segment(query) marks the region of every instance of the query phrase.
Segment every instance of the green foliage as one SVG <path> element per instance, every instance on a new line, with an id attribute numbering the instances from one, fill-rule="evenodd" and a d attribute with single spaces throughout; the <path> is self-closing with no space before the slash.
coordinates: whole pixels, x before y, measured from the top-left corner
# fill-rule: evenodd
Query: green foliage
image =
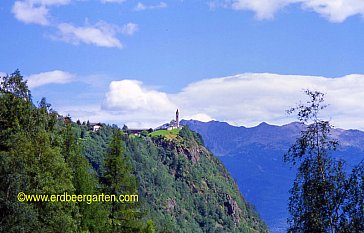
<path id="1" fill-rule="evenodd" d="M 288 208 L 291 215 L 289 219 L 289 232 L 361 232 L 364 226 L 363 217 L 364 213 L 363 202 L 361 201 L 364 197 L 358 171 L 360 170 L 360 166 L 355 170 L 349 179 L 344 169 L 345 161 L 332 159 L 329 152 L 336 149 L 338 142 L 332 139 L 331 132 L 332 125 L 327 121 L 319 119 L 319 112 L 325 108 L 324 101 L 324 94 L 307 90 L 306 93 L 310 99 L 307 103 L 298 105 L 287 112 L 292 113 L 298 111 L 298 119 L 302 122 L 308 124 L 305 130 L 303 130 L 300 137 L 284 156 L 284 160 L 294 165 L 298 164 L 298 170 L 296 178 L 290 191 L 291 195 Z"/>
<path id="2" fill-rule="evenodd" d="M 103 126 L 102 128 L 95 132 L 90 131 L 87 126 L 81 126 L 80 129 L 81 129 L 79 137 L 84 136 L 81 141 L 84 153 L 84 154 L 88 160 L 92 165 L 92 166 L 96 171 L 99 176 L 102 174 L 103 166 L 104 156 L 108 148 L 108 145 L 112 139 L 113 131 L 114 128 L 109 126 Z"/>
<path id="3" fill-rule="evenodd" d="M 196 139 L 196 134 L 186 128 L 183 134 L 176 135 L 176 140 L 171 141 L 164 137 L 140 138 L 130 138 L 126 142 L 126 153 L 131 156 L 139 182 L 139 191 L 144 208 L 149 211 L 148 217 L 155 222 L 157 232 L 180 232 L 181 230 L 189 232 L 267 232 L 266 228 L 257 215 L 246 203 L 240 194 L 236 185 L 220 161 L 210 154 Z M 232 205 L 237 207 L 234 211 L 228 212 Z"/>
<path id="4" fill-rule="evenodd" d="M 103 181 L 104 185 L 104 192 L 110 194 L 114 194 L 118 197 L 122 194 L 135 194 L 137 190 L 137 184 L 136 179 L 132 174 L 132 168 L 128 158 L 124 156 L 124 145 L 121 139 L 122 135 L 120 130 L 116 128 L 106 156 L 105 161 Z M 142 225 L 139 219 L 141 215 L 136 207 L 134 203 L 127 203 L 113 202 L 111 205 L 111 210 L 110 217 L 112 224 L 113 232 L 138 232 L 142 230 Z"/>
<path id="5" fill-rule="evenodd" d="M 75 189 L 74 194 L 78 195 L 89 194 L 99 194 L 100 192 L 98 189 L 99 183 L 95 173 L 86 159 L 82 152 L 82 149 L 78 142 L 77 136 L 78 132 L 77 128 L 74 128 L 70 125 L 63 128 L 63 153 L 70 168 L 71 168 L 73 176 L 73 184 Z M 78 203 L 79 211 L 79 221 L 80 223 L 79 230 L 85 232 L 89 231 L 94 232 L 106 232 L 110 231 L 110 227 L 108 223 L 108 216 L 109 212 L 107 204 L 98 202 L 90 204 L 83 202 Z"/>
<path id="6" fill-rule="evenodd" d="M 76 232 L 77 223 L 73 216 L 77 211 L 77 206 L 71 203 L 61 203 L 39 202 L 21 203 L 16 200 L 17 195 L 20 191 L 29 194 L 38 194 L 72 192 L 74 191 L 71 171 L 65 162 L 59 146 L 60 137 L 54 129 L 55 115 L 43 99 L 39 108 L 33 105 L 30 98 L 30 93 L 18 70 L 9 76 L 4 77 L 1 83 L 0 112 L 1 131 L 0 136 L 0 180 L 1 184 L 0 191 L 0 206 L 1 232 L 37 232 L 41 231 L 48 232 L 60 231 L 67 232 Z"/>
<path id="7" fill-rule="evenodd" d="M 352 172 L 345 185 L 346 195 L 346 199 L 343 205 L 343 212 L 340 218 L 340 226 L 341 232 L 364 232 L 364 165 L 362 161 L 361 163 L 354 168 Z"/>
<path id="8" fill-rule="evenodd" d="M 195 140 L 199 145 L 203 145 L 204 143 L 201 135 L 195 132 L 190 130 L 188 126 L 182 126 L 184 127 L 180 130 L 179 135 L 181 137 L 187 141 Z"/>
<path id="9" fill-rule="evenodd" d="M 97 194 L 101 192 L 99 178 L 85 156 L 86 152 L 82 142 L 93 142 L 93 137 L 103 142 L 97 145 L 91 144 L 96 148 L 101 147 L 95 155 L 96 163 L 104 159 L 104 150 L 107 146 L 110 135 L 102 130 L 96 133 L 88 131 L 87 125 L 81 125 L 70 122 L 65 126 L 62 118 L 58 119 L 58 114 L 52 110 L 46 100 L 42 99 L 36 107 L 32 102 L 29 91 L 19 72 L 17 71 L 9 76 L 2 78 L 0 89 L 0 189 L 0 232 L 112 232 L 109 216 L 111 212 L 108 204 L 95 202 L 91 204 L 83 202 L 76 203 L 70 202 L 19 202 L 16 195 L 20 192 L 27 194 Z M 150 232 L 153 228 L 153 224 L 133 221 L 126 221 L 130 226 L 141 225 Z M 130 169 L 123 171 L 131 173 Z M 79 138 L 83 133 L 83 139 Z"/>
<path id="10" fill-rule="evenodd" d="M 240 194 L 236 185 L 222 164 L 202 146 L 198 135 L 187 128 L 185 134 L 179 134 L 183 129 L 176 131 L 174 141 L 162 136 L 138 137 L 131 137 L 121 133 L 118 138 L 121 148 L 113 151 L 120 151 L 132 166 L 132 172 L 138 180 L 138 191 L 140 203 L 139 210 L 146 214 L 143 218 L 143 222 L 153 221 L 156 232 L 267 232 L 267 228 L 250 205 L 246 203 Z M 92 145 L 98 146 L 95 150 L 110 153 L 109 149 L 99 147 L 106 143 L 102 137 L 93 137 L 83 142 L 85 147 Z M 229 207 L 235 202 L 239 208 L 235 214 L 229 213 Z M 103 128 L 105 135 L 114 135 L 114 129 L 107 126 Z M 109 147 L 114 145 L 115 141 L 109 140 Z M 151 225 L 144 224 L 144 232 Z M 172 131 L 161 131 L 166 134 Z M 96 167 L 106 167 L 106 158 L 105 165 Z"/>
<path id="11" fill-rule="evenodd" d="M 18 70 L 12 74 L 2 78 L 0 89 L 0 232 L 141 232 L 145 233 L 168 232 L 267 232 L 267 228 L 257 215 L 241 196 L 236 185 L 220 162 L 203 147 L 202 137 L 185 127 L 180 130 L 149 132 L 143 132 L 143 136 L 130 138 L 115 126 L 104 125 L 96 132 L 90 131 L 90 123 L 72 122 L 70 117 L 66 121 L 54 111 L 44 97 L 36 107 L 32 101 L 29 89 Z M 129 204 L 121 203 L 49 202 L 18 202 L 16 198 L 19 192 L 31 194 L 98 194 L 102 192 L 109 194 L 139 194 L 140 203 Z M 123 131 L 128 131 L 126 126 Z"/>
<path id="12" fill-rule="evenodd" d="M 149 136 L 154 137 L 158 137 L 160 136 L 165 137 L 169 138 L 167 137 L 174 137 L 178 134 L 180 130 L 178 129 L 174 129 L 170 130 L 159 130 L 149 133 Z"/>
<path id="13" fill-rule="evenodd" d="M 25 80 L 24 82 L 22 75 L 21 75 L 19 70 L 16 70 L 15 72 L 10 75 L 6 75 L 5 77 L 1 77 L 2 79 L 0 85 L 0 92 L 3 93 L 8 93 L 15 97 L 28 101 L 32 100 L 31 99 L 31 95 L 27 85 Z"/>

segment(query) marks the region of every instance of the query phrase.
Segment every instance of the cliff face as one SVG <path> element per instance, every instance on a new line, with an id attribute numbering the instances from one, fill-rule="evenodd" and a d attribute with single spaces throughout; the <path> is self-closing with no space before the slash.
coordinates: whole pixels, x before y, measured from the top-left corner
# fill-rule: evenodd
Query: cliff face
<path id="1" fill-rule="evenodd" d="M 174 138 L 158 137 L 143 137 L 129 138 L 126 142 L 127 153 L 130 157 L 139 181 L 139 195 L 144 207 L 150 218 L 154 220 L 157 230 L 163 232 L 267 232 L 267 227 L 249 204 L 244 200 L 239 191 L 236 184 L 220 161 L 204 147 L 201 138 L 186 127 L 180 131 Z"/>

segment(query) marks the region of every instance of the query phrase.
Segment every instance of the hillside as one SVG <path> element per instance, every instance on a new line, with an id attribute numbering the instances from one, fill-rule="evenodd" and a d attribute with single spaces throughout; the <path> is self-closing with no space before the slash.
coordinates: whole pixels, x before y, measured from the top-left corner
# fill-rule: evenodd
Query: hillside
<path id="1" fill-rule="evenodd" d="M 139 182 L 139 194 L 148 218 L 152 219 L 156 225 L 156 230 L 162 232 L 267 232 L 264 224 L 250 205 L 246 203 L 239 191 L 236 184 L 220 161 L 204 147 L 199 136 L 184 127 L 179 133 L 174 131 L 171 135 L 176 135 L 172 139 L 163 131 L 162 135 L 154 133 L 149 136 L 143 136 L 137 137 L 124 135 L 123 140 L 125 141 L 126 153 L 134 167 L 134 172 Z M 105 127 L 96 133 L 91 132 L 89 138 L 85 140 L 85 151 L 90 152 L 97 148 L 87 149 L 96 145 L 101 145 L 97 150 L 103 150 L 102 146 L 108 140 L 108 136 L 113 130 L 109 127 Z M 86 154 L 91 161 L 97 161 L 96 155 Z M 98 163 L 94 163 L 95 168 L 99 168 Z"/>
<path id="2" fill-rule="evenodd" d="M 232 178 L 222 164 L 204 147 L 200 136 L 184 127 L 180 130 L 168 131 L 152 134 L 144 132 L 139 136 L 128 134 L 128 130 L 122 131 L 116 125 L 94 124 L 88 122 L 72 121 L 71 116 L 60 116 L 44 98 L 35 105 L 29 90 L 18 70 L 11 75 L 4 77 L 0 87 L 0 232 L 121 232 L 125 233 L 186 232 L 267 232 L 266 226 L 251 206 L 245 202 Z M 138 202 L 121 199 L 110 200 L 111 195 L 117 197 L 134 196 L 139 195 Z"/>
<path id="3" fill-rule="evenodd" d="M 289 196 L 288 191 L 291 185 L 296 172 L 283 162 L 283 155 L 298 136 L 304 126 L 299 123 L 292 123 L 281 126 L 270 125 L 266 123 L 262 123 L 255 127 L 249 128 L 232 126 L 224 122 L 211 121 L 206 123 L 192 120 L 190 121 L 182 121 L 182 124 L 187 125 L 193 130 L 201 134 L 206 145 L 215 155 L 219 157 L 238 184 L 240 190 L 246 199 L 254 204 L 264 220 L 268 225 L 272 232 L 286 232 L 286 219 L 288 215 L 287 206 Z M 350 130 L 334 129 L 333 134 L 340 142 L 339 148 L 334 155 L 347 161 L 348 165 L 346 169 L 350 169 L 350 164 L 356 164 L 364 158 L 364 132 L 356 130 Z"/>

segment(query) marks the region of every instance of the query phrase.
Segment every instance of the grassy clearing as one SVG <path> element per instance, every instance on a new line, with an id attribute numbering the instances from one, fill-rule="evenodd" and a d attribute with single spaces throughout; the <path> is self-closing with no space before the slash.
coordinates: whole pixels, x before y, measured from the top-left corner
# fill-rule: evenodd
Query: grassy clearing
<path id="1" fill-rule="evenodd" d="M 166 138 L 167 139 L 171 140 L 176 139 L 178 134 L 179 134 L 180 129 L 173 129 L 171 130 L 160 130 L 150 133 L 149 136 L 154 137 L 162 136 Z"/>
<path id="2" fill-rule="evenodd" d="M 134 138 L 138 137 L 137 136 L 133 134 L 129 134 L 128 136 L 130 139 Z"/>

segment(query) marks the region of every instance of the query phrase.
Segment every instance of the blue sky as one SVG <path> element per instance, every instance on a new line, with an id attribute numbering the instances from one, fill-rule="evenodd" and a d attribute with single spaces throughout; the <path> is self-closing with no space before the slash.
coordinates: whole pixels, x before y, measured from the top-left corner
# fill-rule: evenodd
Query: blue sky
<path id="1" fill-rule="evenodd" d="M 18 68 L 29 82 L 35 100 L 44 96 L 61 114 L 70 114 L 76 119 L 122 124 L 126 123 L 135 127 L 149 126 L 153 127 L 173 117 L 173 109 L 180 108 L 182 117 L 204 120 L 216 119 L 238 125 L 252 126 L 264 121 L 274 124 L 284 124 L 293 119 L 284 115 L 285 108 L 298 102 L 302 98 L 301 89 L 310 87 L 326 92 L 328 101 L 332 105 L 327 114 L 339 127 L 364 129 L 364 122 L 360 119 L 364 111 L 360 103 L 364 86 L 364 45 L 364 3 L 359 0 L 209 0 L 189 1 L 75 0 L 21 0 L 17 1 L 1 1 L 0 6 L 0 32 L 2 39 L 0 46 L 0 72 L 10 73 Z"/>

